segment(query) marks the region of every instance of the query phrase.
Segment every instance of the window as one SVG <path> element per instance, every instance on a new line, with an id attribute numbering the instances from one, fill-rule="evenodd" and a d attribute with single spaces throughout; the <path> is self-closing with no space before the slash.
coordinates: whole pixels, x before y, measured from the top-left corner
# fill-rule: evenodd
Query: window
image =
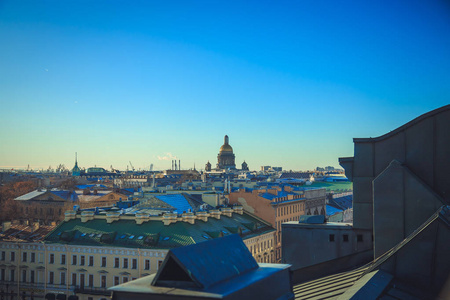
<path id="1" fill-rule="evenodd" d="M 349 240 L 349 238 L 348 234 L 344 234 L 343 236 L 343 240 L 344 242 L 348 242 Z"/>
<path id="2" fill-rule="evenodd" d="M 6 253 L 7 252 L 3 251 L 1 253 L 1 260 L 4 261 L 6 260 Z"/>
<path id="3" fill-rule="evenodd" d="M 11 252 L 10 255 L 10 261 L 15 261 L 15 252 Z"/>
<path id="4" fill-rule="evenodd" d="M 30 262 L 32 263 L 36 262 L 35 261 L 36 256 L 34 252 L 32 254 L 31 252 L 30 258 Z"/>
<path id="5" fill-rule="evenodd" d="M 80 284 L 79 282 L 80 288 L 84 288 L 85 282 L 85 274 L 81 273 L 80 276 Z"/>
<path id="6" fill-rule="evenodd" d="M 77 257 L 78 256 L 74 255 L 72 257 L 72 265 L 76 265 L 77 263 Z"/>
<path id="7" fill-rule="evenodd" d="M 77 282 L 77 278 L 76 273 L 72 273 L 72 286 L 76 286 Z"/>
<path id="8" fill-rule="evenodd" d="M 137 259 L 133 258 L 132 261 L 132 269 L 137 269 Z"/>
<path id="9" fill-rule="evenodd" d="M 89 256 L 89 266 L 93 266 L 94 264 L 94 257 L 93 256 Z"/>
<path id="10" fill-rule="evenodd" d="M 22 270 L 22 282 L 26 282 L 27 272 L 27 270 Z"/>
<path id="11" fill-rule="evenodd" d="M 49 256 L 49 264 L 54 264 L 54 255 L 52 252 Z"/>
<path id="12" fill-rule="evenodd" d="M 128 282 L 128 277 L 123 277 L 123 281 L 121 282 L 125 283 Z"/>
<path id="13" fill-rule="evenodd" d="M 63 254 L 61 256 L 61 264 L 65 265 L 66 263 L 66 256 L 67 255 Z"/>
<path id="14" fill-rule="evenodd" d="M 330 242 L 334 242 L 335 240 L 335 235 L 334 234 L 330 234 L 329 236 L 329 240 Z"/>
<path id="15" fill-rule="evenodd" d="M 88 285 L 89 287 L 93 287 L 94 285 L 94 276 L 93 274 L 89 274 L 88 277 Z"/>
<path id="16" fill-rule="evenodd" d="M 158 260 L 158 271 L 163 262 L 163 260 Z"/>
<path id="17" fill-rule="evenodd" d="M 35 281 L 35 272 L 34 270 L 30 270 L 30 283 L 34 283 Z"/>
<path id="18" fill-rule="evenodd" d="M 15 270 L 10 270 L 10 281 L 15 281 Z"/>
<path id="19" fill-rule="evenodd" d="M 128 268 L 128 258 L 124 258 L 123 261 L 123 268 Z"/>
<path id="20" fill-rule="evenodd" d="M 22 258 L 22 262 L 27 262 L 27 252 L 23 252 L 22 255 L 23 253 Z"/>
<path id="21" fill-rule="evenodd" d="M 119 268 L 119 258 L 116 257 L 115 260 L 114 266 L 115 268 Z"/>
<path id="22" fill-rule="evenodd" d="M 83 255 L 81 256 L 80 257 L 80 266 L 84 266 L 85 264 L 85 256 Z"/>
<path id="23" fill-rule="evenodd" d="M 47 283 L 52 284 L 54 283 L 54 272 L 50 271 L 49 274 L 49 282 Z"/>
<path id="24" fill-rule="evenodd" d="M 60 283 L 61 285 L 65 285 L 66 283 L 66 274 L 65 272 L 61 272 L 60 275 Z"/>
<path id="25" fill-rule="evenodd" d="M 101 286 L 102 288 L 106 288 L 106 279 L 107 281 L 106 275 L 102 275 L 101 278 Z"/>
<path id="26" fill-rule="evenodd" d="M 102 260 L 101 267 L 106 267 L 107 263 L 107 258 L 106 257 L 102 257 Z"/>
<path id="27" fill-rule="evenodd" d="M 363 242 L 363 235 L 362 234 L 358 234 L 357 237 L 357 242 Z"/>
<path id="28" fill-rule="evenodd" d="M 151 260 L 147 259 L 145 261 L 144 269 L 146 270 L 150 270 L 150 261 Z"/>
<path id="29" fill-rule="evenodd" d="M 5 281 L 6 280 L 5 275 L 5 269 L 1 269 L 0 272 L 0 279 L 1 281 Z"/>
<path id="30" fill-rule="evenodd" d="M 114 276 L 114 285 L 119 285 L 119 277 L 118 276 Z"/>

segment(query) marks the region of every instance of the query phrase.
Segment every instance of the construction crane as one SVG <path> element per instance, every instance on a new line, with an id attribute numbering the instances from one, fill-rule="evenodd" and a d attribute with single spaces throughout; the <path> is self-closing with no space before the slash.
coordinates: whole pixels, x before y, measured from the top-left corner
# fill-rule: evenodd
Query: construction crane
<path id="1" fill-rule="evenodd" d="M 135 169 L 131 162 L 132 161 L 129 161 L 131 168 L 134 173 Z"/>

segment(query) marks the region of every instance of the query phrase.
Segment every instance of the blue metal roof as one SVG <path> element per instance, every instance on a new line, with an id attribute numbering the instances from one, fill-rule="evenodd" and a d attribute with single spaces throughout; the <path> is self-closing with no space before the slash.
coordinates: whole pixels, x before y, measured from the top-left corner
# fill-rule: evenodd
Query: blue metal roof
<path id="1" fill-rule="evenodd" d="M 167 195 L 162 195 L 154 196 L 158 199 L 176 208 L 177 212 L 180 213 L 186 212 L 190 209 L 193 210 L 192 206 L 189 203 L 183 195 L 179 194 L 171 194 Z"/>
<path id="2" fill-rule="evenodd" d="M 164 263 L 156 275 L 153 283 L 156 285 L 165 272 L 166 265 L 170 267 L 168 263 L 171 257 L 175 260 L 179 267 L 186 272 L 197 286 L 205 289 L 215 284 L 229 280 L 240 275 L 259 268 L 258 264 L 253 257 L 239 235 L 231 235 L 188 246 L 172 249 L 169 252 Z"/>
<path id="3" fill-rule="evenodd" d="M 329 205 L 326 205 L 326 215 L 329 216 L 336 214 L 335 213 L 341 212 L 344 210 L 340 209 L 339 209 Z"/>

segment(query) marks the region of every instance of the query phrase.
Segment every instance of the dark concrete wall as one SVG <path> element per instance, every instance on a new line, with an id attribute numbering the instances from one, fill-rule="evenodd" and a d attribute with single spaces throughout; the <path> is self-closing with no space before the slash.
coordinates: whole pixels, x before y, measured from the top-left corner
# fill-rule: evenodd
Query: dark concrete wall
<path id="1" fill-rule="evenodd" d="M 418 177 L 398 161 L 394 160 L 373 182 L 374 212 L 374 253 L 376 258 L 382 255 L 411 234 L 420 226 L 443 205 L 442 199 Z"/>
<path id="2" fill-rule="evenodd" d="M 336 226 L 322 225 L 300 224 L 291 222 L 282 224 L 282 262 L 287 263 L 292 265 L 292 270 L 300 269 L 325 262 L 333 260 L 346 256 L 373 249 L 372 232 L 368 230 L 354 229 L 350 226 L 340 225 Z M 357 240 L 357 235 L 363 235 L 363 240 L 359 242 Z M 344 242 L 343 235 L 348 235 L 348 241 Z M 330 234 L 334 234 L 334 241 L 330 241 Z"/>
<path id="3" fill-rule="evenodd" d="M 372 229 L 378 215 L 384 211 L 374 211 L 373 180 L 385 170 L 393 160 L 397 160 L 406 167 L 419 179 L 446 203 L 450 203 L 450 104 L 423 115 L 389 133 L 377 138 L 370 138 L 354 139 L 354 158 L 344 158 L 340 160 L 347 173 L 353 179 L 354 201 L 353 207 L 354 215 L 354 228 Z M 401 193 L 392 185 L 386 188 L 394 188 L 393 192 L 398 195 L 403 193 L 410 195 L 415 193 L 415 186 L 410 184 L 408 180 L 402 187 L 406 190 Z M 405 201 L 419 201 L 413 210 L 421 209 L 421 205 L 429 205 L 416 197 L 407 197 Z M 392 207 L 399 215 L 403 206 L 397 206 Z M 387 200 L 379 196 L 376 201 L 391 201 L 392 197 Z M 415 211 L 407 210 L 406 215 L 415 215 Z M 420 224 L 421 220 L 413 220 L 413 224 Z M 382 193 L 378 187 L 378 192 Z"/>

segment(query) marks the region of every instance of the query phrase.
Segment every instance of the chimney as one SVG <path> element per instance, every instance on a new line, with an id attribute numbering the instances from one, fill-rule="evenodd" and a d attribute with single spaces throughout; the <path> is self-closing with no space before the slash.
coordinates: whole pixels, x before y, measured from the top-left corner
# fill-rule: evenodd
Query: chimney
<path id="1" fill-rule="evenodd" d="M 32 233 L 36 231 L 40 228 L 40 226 L 39 222 L 33 222 L 32 225 Z"/>
<path id="2" fill-rule="evenodd" d="M 164 225 L 170 225 L 172 223 L 176 223 L 177 221 L 177 214 L 171 213 L 167 213 L 163 215 L 163 221 Z"/>
<path id="3" fill-rule="evenodd" d="M 197 219 L 199 219 L 205 222 L 209 221 L 208 220 L 209 214 L 207 211 L 198 211 L 196 215 L 197 217 Z"/>
<path id="4" fill-rule="evenodd" d="M 219 220 L 220 218 L 221 213 L 220 210 L 216 209 L 210 211 L 210 216 Z"/>
<path id="5" fill-rule="evenodd" d="M 69 211 L 66 211 L 64 215 L 65 215 L 65 217 L 64 221 L 66 222 L 71 220 L 76 219 L 76 211 L 72 210 L 67 210 Z"/>
<path id="6" fill-rule="evenodd" d="M 89 221 L 94 219 L 94 213 L 96 212 L 92 211 L 83 211 L 81 214 L 81 222 L 84 223 L 88 222 Z"/>
<path id="7" fill-rule="evenodd" d="M 106 220 L 108 224 L 113 222 L 116 221 L 120 220 L 120 212 L 116 211 L 111 211 L 106 214 Z"/>
<path id="8" fill-rule="evenodd" d="M 232 208 L 228 207 L 225 207 L 221 209 L 222 214 L 228 217 L 232 217 L 232 212 L 233 212 Z"/>
<path id="9" fill-rule="evenodd" d="M 178 165 L 180 171 L 181 169 L 181 161 L 179 159 L 179 164 Z"/>
<path id="10" fill-rule="evenodd" d="M 234 212 L 238 214 L 243 215 L 243 207 L 241 206 L 234 206 L 233 208 Z"/>
<path id="11" fill-rule="evenodd" d="M 135 220 L 137 225 L 143 224 L 144 222 L 148 222 L 150 220 L 150 216 L 148 214 L 144 213 L 136 213 Z"/>
<path id="12" fill-rule="evenodd" d="M 6 221 L 8 222 L 3 222 L 2 225 L 2 232 L 4 232 L 10 229 L 11 227 L 11 221 Z"/>
<path id="13" fill-rule="evenodd" d="M 195 219 L 196 219 L 195 215 L 191 212 L 186 212 L 188 213 L 183 213 L 182 217 L 183 221 L 188 223 L 191 224 L 195 224 Z"/>

